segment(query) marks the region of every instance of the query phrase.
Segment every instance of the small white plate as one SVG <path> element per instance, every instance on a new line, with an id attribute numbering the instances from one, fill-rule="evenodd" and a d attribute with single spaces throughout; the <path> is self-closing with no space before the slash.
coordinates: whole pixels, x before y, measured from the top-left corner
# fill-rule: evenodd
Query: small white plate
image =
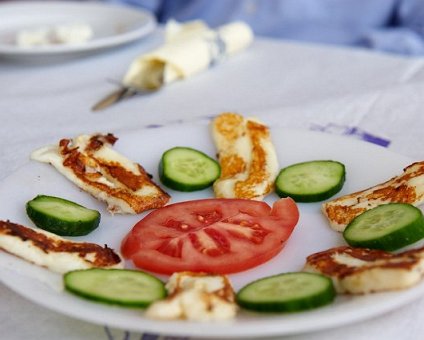
<path id="1" fill-rule="evenodd" d="M 36 58 L 66 56 L 77 56 L 95 52 L 134 41 L 151 33 L 156 27 L 156 20 L 150 12 L 140 9 L 136 10 L 126 7 L 87 2 L 58 2 L 54 1 L 32 2 L 0 3 L 0 56 L 30 60 Z M 91 26 L 94 36 L 86 42 L 73 44 L 60 44 L 44 46 L 22 47 L 15 43 L 17 33 L 22 30 L 59 25 L 69 25 L 81 23 Z"/>
<path id="2" fill-rule="evenodd" d="M 241 312 L 236 319 L 228 322 L 202 323 L 180 321 L 168 322 L 146 319 L 142 311 L 105 305 L 84 300 L 63 291 L 61 276 L 26 262 L 4 252 L 0 251 L 0 281 L 23 296 L 41 305 L 64 314 L 91 322 L 128 330 L 186 336 L 232 338 L 264 337 L 308 332 L 335 327 L 371 318 L 411 302 L 424 294 L 424 282 L 406 290 L 357 296 L 338 296 L 333 304 L 311 311 L 289 314 L 262 314 Z M 384 181 L 402 172 L 403 168 L 411 163 L 411 159 L 393 153 L 373 144 L 338 136 L 315 132 L 289 130 L 273 127 L 271 131 L 281 168 L 302 161 L 318 159 L 333 159 L 344 163 L 347 171 L 347 179 L 340 195 L 363 189 Z M 8 219 L 14 222 L 30 226 L 34 225 L 25 214 L 25 203 L 39 194 L 61 196 L 102 212 L 101 226 L 88 235 L 75 239 L 104 244 L 119 251 L 121 239 L 144 214 L 136 216 L 116 215 L 112 216 L 105 211 L 105 205 L 79 189 L 49 165 L 31 161 L 0 184 L 0 219 Z M 236 290 L 255 279 L 284 272 L 301 270 L 307 255 L 344 244 L 341 234 L 333 231 L 320 211 L 320 203 L 299 204 L 301 218 L 283 251 L 270 261 L 245 272 L 229 275 Z M 161 153 L 176 145 L 193 147 L 213 156 L 216 152 L 207 126 L 203 124 L 182 124 L 173 126 L 135 131 L 120 134 L 115 149 L 129 158 L 142 164 L 149 173 L 153 174 L 155 182 L 159 183 L 157 171 Z M 184 193 L 167 190 L 172 195 L 172 203 L 194 199 L 214 197 L 211 188 L 196 192 Z M 279 198 L 271 193 L 265 200 L 271 204 Z M 133 268 L 129 261 L 126 268 Z"/>

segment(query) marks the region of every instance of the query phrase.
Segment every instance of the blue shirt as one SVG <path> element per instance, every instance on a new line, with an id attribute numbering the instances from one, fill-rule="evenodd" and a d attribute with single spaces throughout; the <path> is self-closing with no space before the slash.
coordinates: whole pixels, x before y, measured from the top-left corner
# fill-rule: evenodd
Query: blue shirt
<path id="1" fill-rule="evenodd" d="M 286 39 L 321 43 L 336 44 L 365 47 L 381 51 L 411 55 L 424 55 L 424 0 L 109 0 L 109 2 L 117 2 L 143 7 L 153 12 L 162 23 L 172 18 L 181 21 L 197 19 L 202 19 L 214 27 L 236 20 L 242 20 L 249 24 L 257 35 Z"/>

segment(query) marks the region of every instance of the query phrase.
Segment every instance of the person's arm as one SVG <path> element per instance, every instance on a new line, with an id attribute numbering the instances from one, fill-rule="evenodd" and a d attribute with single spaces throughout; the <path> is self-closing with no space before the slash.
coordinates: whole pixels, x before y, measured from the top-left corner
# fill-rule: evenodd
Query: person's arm
<path id="1" fill-rule="evenodd" d="M 158 16 L 161 9 L 162 4 L 163 0 L 106 0 L 106 2 L 111 3 L 119 4 L 123 4 L 140 8 L 140 7 L 145 9 L 153 13 L 157 16 Z"/>
<path id="2" fill-rule="evenodd" d="M 381 51 L 407 55 L 424 55 L 424 0 L 400 0 L 396 10 L 393 27 L 379 29 L 375 29 L 366 33 L 363 40 L 364 45 L 372 49 Z"/>

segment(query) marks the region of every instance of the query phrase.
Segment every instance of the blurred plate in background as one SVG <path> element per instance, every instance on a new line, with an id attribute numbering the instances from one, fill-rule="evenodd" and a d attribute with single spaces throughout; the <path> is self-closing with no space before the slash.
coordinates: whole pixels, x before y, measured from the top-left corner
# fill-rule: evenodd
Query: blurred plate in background
<path id="1" fill-rule="evenodd" d="M 156 20 L 150 12 L 144 10 L 98 3 L 85 2 L 31 1 L 22 1 L 18 2 L 7 2 L 0 5 L 0 56 L 4 56 L 22 59 L 30 59 L 57 56 L 82 55 L 99 51 L 132 42 L 144 37 L 153 32 L 156 27 Z M 51 44 L 43 46 L 18 46 L 16 42 L 17 34 L 25 30 L 36 30 L 40 28 L 49 28 L 61 25 L 72 25 L 75 24 L 83 24 L 92 28 L 92 38 L 84 42 L 68 44 Z"/>

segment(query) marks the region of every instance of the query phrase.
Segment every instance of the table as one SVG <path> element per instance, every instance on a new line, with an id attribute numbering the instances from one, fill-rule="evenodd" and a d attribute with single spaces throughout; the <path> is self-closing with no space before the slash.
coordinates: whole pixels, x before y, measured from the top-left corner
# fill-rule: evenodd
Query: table
<path id="1" fill-rule="evenodd" d="M 184 121 L 205 120 L 224 111 L 234 111 L 249 116 L 257 116 L 268 124 L 294 128 L 322 130 L 368 140 L 388 147 L 395 152 L 420 160 L 424 158 L 424 139 L 422 135 L 424 116 L 421 111 L 424 104 L 424 58 L 410 59 L 372 53 L 366 51 L 302 44 L 257 38 L 251 48 L 209 71 L 170 86 L 150 96 L 134 98 L 101 112 L 91 112 L 89 107 L 115 87 L 107 79 L 120 80 L 133 57 L 158 45 L 164 33 L 160 30 L 136 43 L 117 49 L 80 58 L 40 63 L 0 59 L 0 113 L 2 120 L 0 127 L 0 181 L 28 162 L 29 153 L 36 147 L 51 143 L 65 136 L 70 137 L 85 132 L 112 131 L 118 135 L 122 131 L 141 129 L 154 125 L 175 124 Z M 142 335 L 95 325 L 65 317 L 29 302 L 1 284 L 0 325 L 3 339 L 158 339 L 153 335 Z M 286 337 L 285 339 L 378 339 L 424 339 L 424 324 L 420 321 L 424 308 L 424 298 L 405 307 L 368 321 L 321 332 Z"/>

